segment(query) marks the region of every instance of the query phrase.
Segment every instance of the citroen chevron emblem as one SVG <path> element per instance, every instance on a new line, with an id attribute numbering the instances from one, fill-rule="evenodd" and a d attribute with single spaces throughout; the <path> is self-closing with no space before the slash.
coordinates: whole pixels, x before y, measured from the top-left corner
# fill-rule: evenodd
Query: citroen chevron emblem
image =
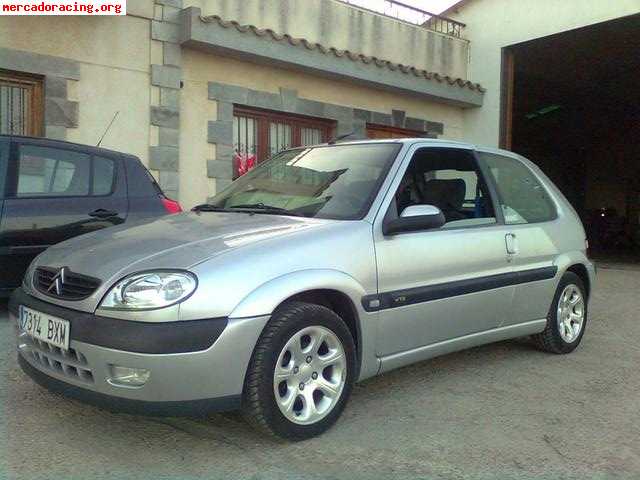
<path id="1" fill-rule="evenodd" d="M 62 288 L 65 281 L 65 277 L 69 267 L 61 267 L 54 277 L 53 276 L 52 282 L 49 286 L 47 291 L 51 292 L 54 288 L 56 293 L 59 297 L 62 293 Z"/>

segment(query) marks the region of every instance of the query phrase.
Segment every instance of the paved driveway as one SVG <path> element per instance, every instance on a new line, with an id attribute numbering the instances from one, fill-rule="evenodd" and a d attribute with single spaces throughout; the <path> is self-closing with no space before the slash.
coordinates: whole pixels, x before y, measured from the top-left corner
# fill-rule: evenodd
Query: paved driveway
<path id="1" fill-rule="evenodd" d="M 640 271 L 600 270 L 599 287 L 592 303 L 591 322 L 581 347 L 570 356 L 553 356 L 536 351 L 525 341 L 505 342 L 447 356 L 406 368 L 359 384 L 341 420 L 330 432 L 319 438 L 296 444 L 276 442 L 258 436 L 235 415 L 216 415 L 209 420 L 157 419 L 112 414 L 47 393 L 24 377 L 16 365 L 12 329 L 3 310 L 0 327 L 0 478 L 56 478 L 65 479 L 120 478 L 152 479 L 177 478 L 238 479 L 341 478 L 355 479 L 436 478 L 580 478 L 640 477 Z"/>

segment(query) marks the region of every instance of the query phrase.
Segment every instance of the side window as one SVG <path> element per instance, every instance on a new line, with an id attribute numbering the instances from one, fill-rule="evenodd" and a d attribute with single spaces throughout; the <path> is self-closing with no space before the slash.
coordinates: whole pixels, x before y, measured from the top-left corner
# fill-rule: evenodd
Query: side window
<path id="1" fill-rule="evenodd" d="M 15 191 L 15 197 L 48 196 L 84 196 L 89 195 L 90 183 L 90 156 L 83 153 L 46 147 L 27 145 L 21 145 L 19 149 L 17 165 L 17 185 Z"/>
<path id="2" fill-rule="evenodd" d="M 442 211 L 446 220 L 445 228 L 490 224 L 496 223 L 493 205 L 485 183 L 471 153 L 464 150 L 441 148 L 423 148 L 415 153 L 396 193 L 396 203 L 399 216 L 409 205 L 425 204 L 434 205 Z"/>
<path id="3" fill-rule="evenodd" d="M 9 153 L 10 142 L 5 139 L 0 139 L 0 201 L 4 196 L 7 176 L 6 172 L 7 172 Z"/>
<path id="4" fill-rule="evenodd" d="M 496 182 L 501 206 L 507 224 L 517 224 L 542 222 L 556 219 L 556 211 L 554 205 L 544 187 L 527 167 L 516 160 L 490 153 L 478 152 L 479 157 L 486 162 Z"/>
<path id="5" fill-rule="evenodd" d="M 115 168 L 114 161 L 108 158 L 98 156 L 94 156 L 93 161 L 93 170 L 92 193 L 93 195 L 98 196 L 108 195 L 112 192 L 114 180 L 114 174 Z"/>

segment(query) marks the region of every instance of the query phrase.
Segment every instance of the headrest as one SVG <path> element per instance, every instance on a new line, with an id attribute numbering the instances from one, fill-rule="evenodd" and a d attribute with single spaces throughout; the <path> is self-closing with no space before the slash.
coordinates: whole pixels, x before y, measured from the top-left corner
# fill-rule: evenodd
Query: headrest
<path id="1" fill-rule="evenodd" d="M 434 205 L 444 210 L 452 207 L 458 210 L 462 205 L 465 199 L 466 187 L 466 182 L 462 179 L 432 179 L 425 183 L 424 203 Z"/>

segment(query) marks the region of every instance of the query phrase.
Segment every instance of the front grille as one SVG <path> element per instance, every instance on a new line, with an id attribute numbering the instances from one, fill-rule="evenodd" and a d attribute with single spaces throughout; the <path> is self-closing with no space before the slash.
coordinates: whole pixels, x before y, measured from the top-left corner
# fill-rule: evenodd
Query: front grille
<path id="1" fill-rule="evenodd" d="M 93 374 L 84 355 L 76 349 L 71 348 L 65 350 L 29 336 L 23 332 L 20 336 L 21 350 L 31 357 L 35 362 L 46 370 L 52 371 L 74 380 L 89 383 L 94 383 Z"/>
<path id="2" fill-rule="evenodd" d="M 98 288 L 101 282 L 95 278 L 75 273 L 66 268 L 64 273 L 63 280 L 59 285 L 59 289 L 55 286 L 56 277 L 61 278 L 59 274 L 61 269 L 49 267 L 38 267 L 35 272 L 34 279 L 34 285 L 37 290 L 46 295 L 65 300 L 80 300 L 88 297 Z"/>

